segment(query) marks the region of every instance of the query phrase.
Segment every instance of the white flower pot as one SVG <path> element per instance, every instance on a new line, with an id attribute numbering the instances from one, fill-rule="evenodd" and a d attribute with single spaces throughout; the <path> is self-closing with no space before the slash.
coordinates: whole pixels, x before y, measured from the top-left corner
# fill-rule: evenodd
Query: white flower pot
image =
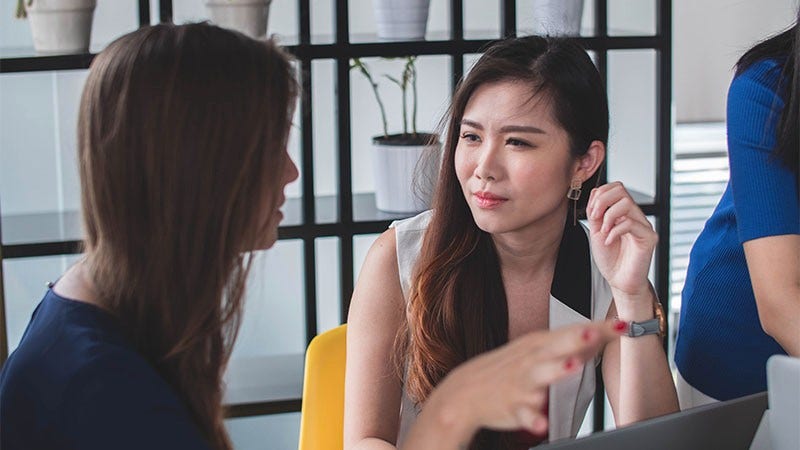
<path id="1" fill-rule="evenodd" d="M 89 49 L 91 30 L 94 10 L 96 6 L 96 0 L 34 0 L 29 6 L 26 0 L 25 5 L 27 15 L 31 28 L 35 52 L 49 54 L 76 53 L 87 53 Z"/>
<path id="2" fill-rule="evenodd" d="M 269 10 L 271 0 L 207 0 L 205 4 L 211 21 L 218 26 L 235 30 L 253 38 L 262 38 L 266 36 Z"/>
<path id="3" fill-rule="evenodd" d="M 397 213 L 414 213 L 429 209 L 439 167 L 439 159 L 441 144 L 425 145 L 387 145 L 380 143 L 378 139 L 373 139 L 373 165 L 374 173 L 376 206 L 381 211 Z"/>
<path id="4" fill-rule="evenodd" d="M 425 36 L 427 25 L 430 0 L 373 0 L 373 4 L 378 37 L 383 40 L 422 40 Z"/>
<path id="5" fill-rule="evenodd" d="M 539 35 L 568 36 L 578 36 L 580 32 L 584 4 L 584 0 L 533 0 L 534 32 Z"/>

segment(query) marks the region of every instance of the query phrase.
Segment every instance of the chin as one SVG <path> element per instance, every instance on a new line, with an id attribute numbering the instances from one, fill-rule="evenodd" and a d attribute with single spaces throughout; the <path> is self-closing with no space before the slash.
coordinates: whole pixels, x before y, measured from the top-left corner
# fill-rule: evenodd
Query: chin
<path id="1" fill-rule="evenodd" d="M 473 220 L 477 227 L 484 232 L 491 234 L 499 234 L 508 231 L 508 222 L 498 215 L 494 215 L 490 218 L 484 211 L 478 210 L 477 215 L 475 211 L 472 212 Z"/>

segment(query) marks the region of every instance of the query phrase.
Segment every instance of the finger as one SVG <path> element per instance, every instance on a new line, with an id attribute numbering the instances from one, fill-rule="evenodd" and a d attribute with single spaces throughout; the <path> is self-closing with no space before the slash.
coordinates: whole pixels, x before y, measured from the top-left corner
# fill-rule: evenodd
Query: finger
<path id="1" fill-rule="evenodd" d="M 606 209 L 628 195 L 626 190 L 622 187 L 621 183 L 613 183 L 615 184 L 602 186 L 593 193 L 592 212 L 592 216 L 597 219 L 601 218 L 605 213 Z"/>
<path id="2" fill-rule="evenodd" d="M 626 216 L 616 223 L 609 231 L 604 241 L 604 245 L 610 245 L 626 234 L 630 234 L 634 238 L 639 241 L 653 245 L 657 240 L 657 236 L 648 221 L 647 224 L 643 224 Z"/>
<path id="3" fill-rule="evenodd" d="M 630 215 L 635 206 L 632 199 L 628 197 L 623 197 L 609 206 L 606 210 L 602 218 L 602 225 L 599 232 L 606 233 L 614 226 L 617 221 L 623 217 Z"/>
<path id="4" fill-rule="evenodd" d="M 537 410 L 530 409 L 526 407 L 527 408 L 521 408 L 516 415 L 518 421 L 517 428 L 521 428 L 535 435 L 544 435 L 548 430 L 548 420 L 545 415 Z"/>
<path id="5" fill-rule="evenodd" d="M 613 321 L 603 321 L 564 327 L 544 332 L 532 333 L 520 339 L 520 345 L 527 346 L 540 357 L 551 358 L 565 358 L 569 356 L 595 351 L 607 343 L 619 337 L 619 331 L 615 330 Z"/>
<path id="6" fill-rule="evenodd" d="M 541 354 L 535 354 L 529 357 L 520 367 L 527 372 L 525 379 L 529 385 L 524 387 L 528 390 L 536 389 L 540 390 L 574 373 L 581 371 L 586 361 L 594 355 L 594 349 L 580 349 L 575 354 L 571 354 L 567 356 L 554 357 L 544 356 Z M 542 401 L 536 402 L 541 406 Z"/>

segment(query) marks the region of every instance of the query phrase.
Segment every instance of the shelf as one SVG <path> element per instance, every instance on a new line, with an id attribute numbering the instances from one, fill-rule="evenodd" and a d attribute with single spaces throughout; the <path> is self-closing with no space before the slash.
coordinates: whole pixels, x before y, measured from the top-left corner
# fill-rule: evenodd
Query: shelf
<path id="1" fill-rule="evenodd" d="M 281 37 L 279 41 L 288 51 L 301 58 L 318 59 L 335 59 L 347 54 L 347 58 L 358 57 L 395 57 L 409 55 L 455 55 L 467 53 L 478 53 L 481 48 L 498 38 L 478 39 L 468 39 L 451 41 L 446 38 L 431 40 L 409 41 L 382 41 L 373 35 L 354 35 L 357 41 L 349 43 L 305 44 L 298 44 L 295 37 Z M 0 73 L 87 69 L 97 53 L 57 55 L 37 55 L 32 48 L 0 48 Z M 603 37 L 587 36 L 575 38 L 589 50 L 612 50 L 645 48 L 659 50 L 665 46 L 659 36 L 623 36 Z"/>
<path id="2" fill-rule="evenodd" d="M 280 355 L 243 358 L 231 358 L 224 377 L 226 386 L 223 400 L 227 410 L 227 418 L 242 417 L 255 415 L 294 412 L 300 411 L 302 392 L 304 361 L 304 354 Z"/>
<path id="3" fill-rule="evenodd" d="M 2 216 L 0 220 L 2 235 L 2 250 L 3 258 L 13 258 L 47 256 L 79 253 L 82 236 L 81 216 L 77 210 L 60 212 Z M 374 194 L 353 194 L 353 222 L 349 224 L 341 223 L 338 219 L 337 196 L 323 196 L 315 198 L 316 223 L 305 225 L 302 220 L 302 200 L 298 198 L 287 199 L 282 209 L 284 217 L 279 229 L 279 239 L 296 239 L 335 236 L 346 234 L 369 234 L 383 232 L 393 220 L 411 217 L 414 213 L 390 213 L 378 210 L 375 206 Z M 646 215 L 657 215 L 657 208 L 652 197 L 632 190 L 631 195 Z"/>
<path id="4" fill-rule="evenodd" d="M 3 258 L 15 258 L 79 253 L 82 236 L 81 214 L 77 211 L 65 211 L 61 212 L 0 216 L 0 229 L 2 233 L 2 250 Z M 283 239 L 310 238 L 341 235 L 348 231 L 353 234 L 378 233 L 384 231 L 392 220 L 404 218 L 414 214 L 393 214 L 380 211 L 375 207 L 374 194 L 355 194 L 353 198 L 353 209 L 355 221 L 348 226 L 338 222 L 337 196 L 322 196 L 315 199 L 317 223 L 305 225 L 302 220 L 302 200 L 298 198 L 287 199 L 282 209 L 284 217 L 279 229 L 279 238 Z"/>

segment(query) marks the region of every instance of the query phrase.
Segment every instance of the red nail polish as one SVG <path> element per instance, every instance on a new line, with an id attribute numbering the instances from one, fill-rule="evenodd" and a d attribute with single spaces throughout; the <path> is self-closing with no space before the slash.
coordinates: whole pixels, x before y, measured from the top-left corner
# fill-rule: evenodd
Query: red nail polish
<path id="1" fill-rule="evenodd" d="M 592 330 L 588 328 L 584 329 L 581 335 L 583 341 L 589 341 L 592 336 Z"/>
<path id="2" fill-rule="evenodd" d="M 618 320 L 616 320 L 614 324 L 614 329 L 618 332 L 623 333 L 627 332 L 628 326 L 626 322 Z"/>
<path id="3" fill-rule="evenodd" d="M 575 359 L 571 357 L 567 359 L 564 364 L 564 368 L 569 371 L 573 369 L 576 365 Z"/>

